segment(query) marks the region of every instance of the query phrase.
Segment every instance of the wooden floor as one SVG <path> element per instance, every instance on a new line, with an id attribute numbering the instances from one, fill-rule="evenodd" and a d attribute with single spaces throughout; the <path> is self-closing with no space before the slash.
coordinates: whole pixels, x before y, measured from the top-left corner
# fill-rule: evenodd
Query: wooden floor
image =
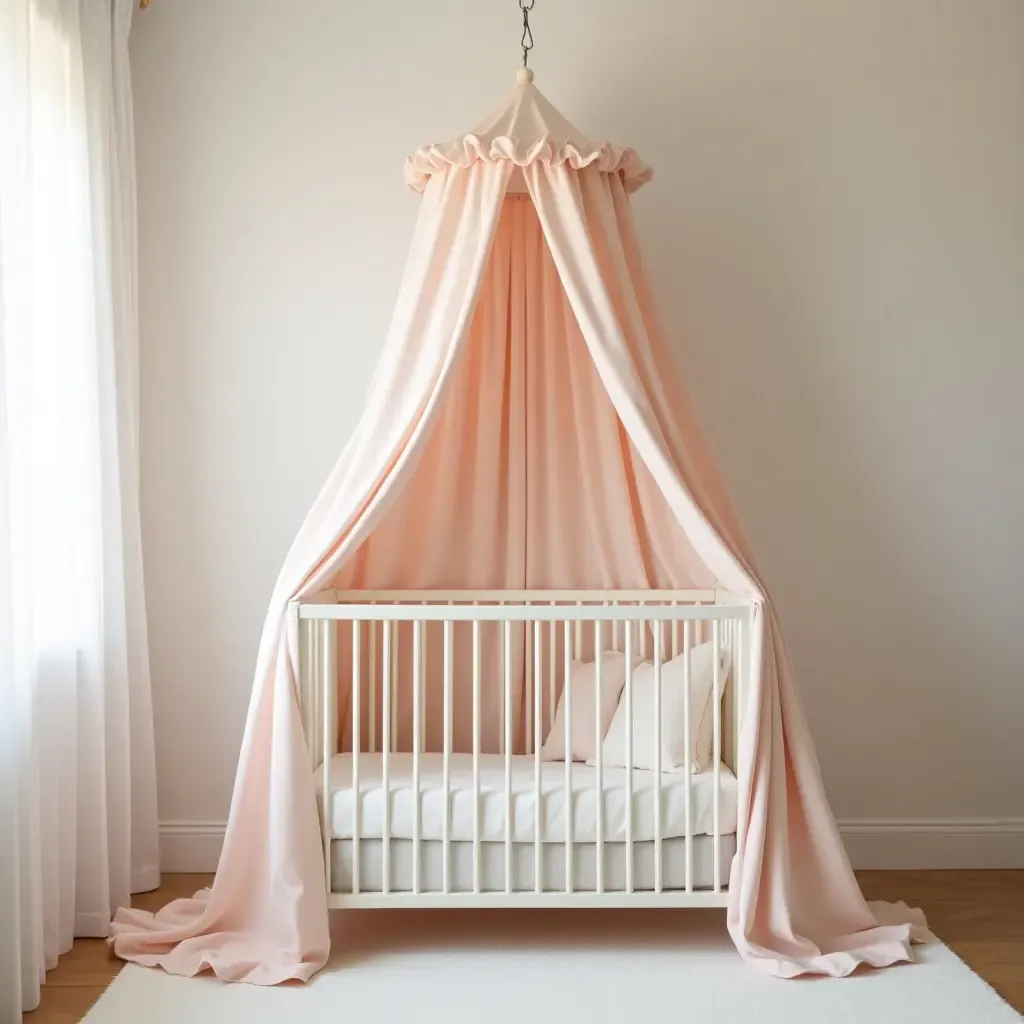
<path id="1" fill-rule="evenodd" d="M 1018 1011 L 1024 1012 L 1024 870 L 1012 871 L 957 871 L 861 872 L 857 874 L 867 898 L 903 902 L 923 908 L 933 931 Z M 123 963 L 112 957 L 104 940 L 80 939 L 47 978 L 40 1008 L 24 1017 L 25 1024 L 70 1024 L 81 1019 L 117 974 Z M 172 899 L 189 895 L 210 882 L 209 875 L 165 875 L 161 889 L 136 897 L 136 906 L 153 911 Z"/>

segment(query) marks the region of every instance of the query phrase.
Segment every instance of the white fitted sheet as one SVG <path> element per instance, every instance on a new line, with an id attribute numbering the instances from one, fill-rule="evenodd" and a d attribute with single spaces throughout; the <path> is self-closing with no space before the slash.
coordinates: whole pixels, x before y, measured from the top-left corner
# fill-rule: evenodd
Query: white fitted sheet
<path id="1" fill-rule="evenodd" d="M 684 890 L 686 883 L 686 839 L 666 839 L 661 844 L 663 890 Z M 381 839 L 360 840 L 360 893 L 378 893 L 383 891 Z M 391 840 L 390 892 L 413 892 L 413 843 L 409 840 Z M 434 840 L 420 843 L 420 892 L 443 892 L 443 844 Z M 482 892 L 505 891 L 504 843 L 481 843 L 480 876 Z M 473 892 L 474 843 L 453 841 L 450 846 L 452 893 Z M 573 845 L 573 891 L 596 892 L 596 843 L 578 843 Z M 626 843 L 607 843 L 603 850 L 603 889 L 608 892 L 626 892 Z M 565 863 L 564 844 L 546 843 L 542 849 L 542 892 L 565 892 Z M 692 882 L 695 889 L 709 889 L 713 887 L 714 838 L 705 835 L 693 838 Z M 651 841 L 633 843 L 633 891 L 653 891 L 655 887 L 655 844 Z M 338 893 L 352 892 L 352 840 L 336 840 L 331 843 L 332 891 Z M 514 843 L 512 849 L 512 891 L 534 891 L 534 844 Z M 730 864 L 736 848 L 736 834 L 720 836 L 720 884 L 728 886 Z"/>
<path id="2" fill-rule="evenodd" d="M 481 841 L 502 842 L 505 838 L 505 760 L 502 755 L 488 754 L 480 756 L 480 795 Z M 382 754 L 359 754 L 360 838 L 382 838 L 385 800 L 382 779 Z M 511 757 L 513 843 L 534 843 L 535 763 L 532 754 Z M 471 843 L 474 837 L 473 756 L 451 754 L 451 841 Z M 390 754 L 391 838 L 413 838 L 415 798 L 411 753 Z M 429 753 L 420 757 L 421 840 L 443 839 L 444 796 L 441 754 Z M 541 762 L 541 842 L 565 843 L 565 763 Z M 333 839 L 353 838 L 355 798 L 352 783 L 352 754 L 336 754 L 330 764 L 330 826 Z M 571 784 L 574 843 L 596 843 L 597 768 L 573 762 Z M 603 839 L 607 844 L 626 840 L 626 769 L 605 767 L 603 775 L 604 805 Z M 686 837 L 686 775 L 662 772 L 662 839 Z M 652 841 L 655 835 L 655 772 L 633 770 L 633 841 Z M 692 776 L 691 835 L 713 834 L 714 772 L 706 771 Z M 736 831 L 737 783 L 731 772 L 722 765 L 719 777 L 719 829 L 722 836 Z"/>

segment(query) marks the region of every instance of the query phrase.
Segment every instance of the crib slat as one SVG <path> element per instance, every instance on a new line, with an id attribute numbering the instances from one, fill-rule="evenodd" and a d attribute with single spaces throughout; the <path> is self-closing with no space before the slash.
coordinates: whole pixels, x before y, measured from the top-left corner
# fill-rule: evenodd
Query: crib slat
<path id="1" fill-rule="evenodd" d="M 421 639 L 421 668 L 423 684 L 421 698 L 422 703 L 421 712 L 421 727 L 419 741 L 421 751 L 425 750 L 425 739 L 426 715 L 422 708 L 429 708 L 427 675 L 428 655 L 429 626 L 425 623 Z"/>
<path id="2" fill-rule="evenodd" d="M 452 620 L 444 620 L 443 675 L 443 726 L 444 734 L 443 757 L 443 791 L 444 799 L 442 859 L 443 891 L 447 895 L 451 890 L 451 768 L 450 764 L 452 741 L 452 640 L 453 624 Z"/>
<path id="3" fill-rule="evenodd" d="M 722 625 L 723 637 L 723 654 L 730 667 L 735 665 L 736 640 L 737 632 L 737 623 L 735 619 L 730 618 L 723 621 Z M 726 753 L 726 744 L 731 744 L 732 737 L 724 733 L 722 737 L 723 751 L 723 757 Z M 723 693 L 728 684 L 727 675 L 722 681 Z"/>
<path id="4" fill-rule="evenodd" d="M 422 620 L 416 620 L 413 624 L 413 794 L 414 801 L 413 812 L 413 893 L 418 894 L 421 890 L 421 867 L 420 858 L 421 822 L 421 762 L 420 758 L 422 701 L 422 638 L 424 627 Z"/>
<path id="5" fill-rule="evenodd" d="M 480 763 L 481 729 L 480 687 L 481 683 L 481 652 L 480 648 L 481 624 L 479 620 L 474 620 L 472 624 L 473 694 L 473 849 L 474 856 L 473 875 L 473 891 L 478 895 L 481 891 L 481 832 L 480 809 Z"/>
<path id="6" fill-rule="evenodd" d="M 321 632 L 318 621 L 314 620 L 309 623 L 307 634 L 309 641 L 309 656 L 308 661 L 313 681 L 312 705 L 311 710 L 312 727 L 308 737 L 308 743 L 312 765 L 315 769 L 320 754 L 319 743 L 322 732 L 322 700 L 323 682 L 321 652 Z"/>
<path id="7" fill-rule="evenodd" d="M 556 668 L 557 664 L 556 643 L 556 623 L 552 620 L 549 624 L 549 715 L 548 726 L 549 732 L 553 727 L 557 701 L 557 691 Z M 553 609 L 557 603 L 551 600 L 550 605 Z"/>
<path id="8" fill-rule="evenodd" d="M 302 712 L 302 723 L 306 739 L 308 756 L 311 770 L 316 770 L 318 751 L 315 743 L 317 706 L 317 667 L 315 661 L 315 620 L 303 623 L 300 618 L 299 631 L 300 683 L 304 684 L 302 688 L 303 699 Z"/>
<path id="9" fill-rule="evenodd" d="M 305 631 L 309 626 L 309 622 L 303 619 L 297 611 L 293 610 L 295 618 L 296 640 L 296 651 L 297 661 L 296 665 L 299 700 L 300 723 L 305 737 L 309 735 L 308 718 L 308 704 L 310 699 L 309 678 L 305 637 Z M 313 762 L 310 754 L 310 763 L 312 768 Z"/>
<path id="10" fill-rule="evenodd" d="M 662 666 L 662 645 L 661 628 L 660 623 L 653 636 L 654 658 L 654 732 L 655 768 L 653 781 L 655 792 L 654 821 L 655 893 L 662 892 Z"/>
<path id="11" fill-rule="evenodd" d="M 564 671 L 563 690 L 565 741 L 564 772 L 564 811 L 565 833 L 565 893 L 573 893 L 573 840 L 572 787 L 572 708 L 571 666 L 572 654 L 570 623 L 566 622 L 564 628 Z"/>
<path id="12" fill-rule="evenodd" d="M 506 653 L 506 637 L 504 629 L 500 629 L 500 623 L 496 623 L 499 627 L 500 648 L 498 658 L 499 701 L 498 750 L 499 754 L 505 754 L 505 711 L 503 667 Z M 503 607 L 506 603 L 500 600 L 499 605 Z"/>
<path id="13" fill-rule="evenodd" d="M 643 661 L 647 659 L 647 621 L 642 618 L 638 622 L 640 657 Z M 644 609 L 644 602 L 638 601 L 638 611 L 642 613 Z"/>
<path id="14" fill-rule="evenodd" d="M 683 726 L 684 731 L 685 787 L 685 891 L 690 894 L 693 890 L 693 856 L 692 809 L 692 765 L 690 704 L 691 700 L 691 620 L 685 620 L 683 624 L 683 661 L 684 695 Z"/>
<path id="15" fill-rule="evenodd" d="M 310 677 L 308 661 L 307 643 L 305 637 L 305 631 L 311 626 L 307 620 L 302 619 L 300 614 L 296 614 L 295 621 L 297 644 L 297 664 L 298 682 L 300 702 L 300 720 L 304 736 L 311 735 L 309 720 L 309 703 L 312 698 L 310 687 Z M 311 769 L 313 766 L 312 752 L 308 752 Z"/>
<path id="16" fill-rule="evenodd" d="M 739 621 L 738 656 L 735 669 L 733 702 L 734 706 L 733 716 L 735 735 L 733 772 L 736 776 L 740 777 L 740 745 L 742 730 L 742 716 L 744 711 L 745 689 L 747 682 L 747 675 L 750 668 L 749 659 L 749 646 L 753 619 L 746 617 Z M 736 841 L 738 848 L 743 849 L 745 826 L 745 816 L 741 813 L 738 818 Z"/>
<path id="17" fill-rule="evenodd" d="M 624 688 L 624 699 L 626 703 L 626 773 L 625 777 L 626 797 L 625 813 L 626 831 L 626 891 L 631 894 L 634 890 L 633 877 L 633 707 L 632 680 L 633 675 L 632 660 L 632 625 L 627 619 L 624 623 L 624 645 L 626 676 Z"/>
<path id="18" fill-rule="evenodd" d="M 583 620 L 576 620 L 574 627 L 574 657 L 578 660 L 583 660 L 582 648 L 583 642 Z M 577 607 L 581 607 L 583 603 L 582 600 L 576 600 Z"/>
<path id="19" fill-rule="evenodd" d="M 679 636 L 680 624 L 678 619 L 673 619 L 672 624 L 672 635 L 671 639 L 672 645 L 672 658 L 678 657 L 679 651 Z M 672 608 L 678 607 L 678 601 L 674 600 L 671 602 Z"/>
<path id="20" fill-rule="evenodd" d="M 543 892 L 542 873 L 542 813 L 541 762 L 542 736 L 543 667 L 542 632 L 538 621 L 533 632 L 533 650 L 535 687 L 534 692 L 535 711 L 534 716 L 534 830 L 534 888 L 537 893 Z"/>
<path id="21" fill-rule="evenodd" d="M 322 624 L 324 633 L 323 644 L 323 667 L 324 685 L 323 716 L 324 720 L 322 776 L 323 786 L 322 798 L 323 824 L 323 838 L 326 888 L 327 893 L 332 892 L 330 806 L 330 771 L 336 743 L 336 715 L 337 657 L 336 640 L 338 626 L 333 620 L 325 620 Z"/>
<path id="22" fill-rule="evenodd" d="M 382 892 L 386 894 L 390 892 L 390 848 L 391 808 L 390 778 L 391 726 L 390 710 L 391 706 L 391 646 L 392 636 L 391 623 L 384 622 L 382 632 L 382 696 L 381 700 L 382 728 L 381 750 L 382 754 L 382 785 L 384 804 L 383 810 L 382 853 Z"/>
<path id="23" fill-rule="evenodd" d="M 400 686 L 399 682 L 398 659 L 402 623 L 395 622 L 393 626 L 393 638 L 391 654 L 391 667 L 392 679 L 390 716 L 391 714 L 391 753 L 397 753 L 399 749 L 399 692 Z"/>
<path id="24" fill-rule="evenodd" d="M 374 753 L 376 749 L 376 682 L 377 640 L 376 631 L 377 623 L 374 619 L 368 622 L 369 634 L 368 669 L 369 675 L 368 698 L 368 726 L 367 749 L 369 753 Z M 373 600 L 370 604 L 377 604 Z"/>
<path id="25" fill-rule="evenodd" d="M 721 641 L 720 621 L 714 620 L 712 624 L 713 670 L 713 810 L 713 886 L 716 893 L 721 892 L 720 848 L 721 844 L 720 827 L 720 770 L 721 748 Z"/>
<path id="26" fill-rule="evenodd" d="M 528 621 L 523 624 L 524 632 L 524 648 L 525 652 L 524 665 L 524 688 L 523 693 L 524 715 L 524 754 L 532 753 L 533 730 L 532 725 L 533 701 L 532 697 L 533 687 L 533 666 L 531 637 L 534 624 Z M 527 606 L 530 607 L 530 602 L 526 602 Z"/>
<path id="27" fill-rule="evenodd" d="M 314 734 L 313 706 L 315 702 L 314 675 L 314 667 L 311 662 L 312 648 L 310 634 L 315 624 L 311 621 L 305 621 L 299 618 L 298 623 L 298 666 L 301 701 L 301 722 L 306 740 L 308 757 L 311 770 L 316 768 L 315 753 L 312 738 Z"/>
<path id="28" fill-rule="evenodd" d="M 595 724 L 596 774 L 595 805 L 596 836 L 595 861 L 596 874 L 595 887 L 597 893 L 604 893 L 604 795 L 603 774 L 604 770 L 603 751 L 604 735 L 601 704 L 602 686 L 602 661 L 601 657 L 603 624 L 600 620 L 594 620 L 595 638 L 594 642 L 595 656 Z"/>
<path id="29" fill-rule="evenodd" d="M 507 620 L 503 623 L 504 639 L 504 711 L 505 733 L 504 739 L 505 747 L 505 843 L 504 847 L 505 865 L 505 891 L 510 894 L 513 890 L 512 879 L 512 842 L 513 838 L 512 801 L 512 723 L 511 700 L 512 683 L 511 656 L 511 622 Z"/>
<path id="30" fill-rule="evenodd" d="M 362 622 L 353 619 L 352 626 L 352 747 L 353 754 L 352 785 L 354 797 L 352 865 L 352 892 L 357 895 L 360 891 L 360 841 L 361 819 L 360 767 L 361 697 L 361 652 L 360 647 Z"/>

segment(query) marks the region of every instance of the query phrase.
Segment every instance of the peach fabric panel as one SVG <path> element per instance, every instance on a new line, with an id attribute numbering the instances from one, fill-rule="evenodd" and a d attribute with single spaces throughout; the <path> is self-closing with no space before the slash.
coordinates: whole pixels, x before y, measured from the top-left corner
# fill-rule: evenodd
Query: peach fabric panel
<path id="1" fill-rule="evenodd" d="M 625 192 L 614 175 L 533 164 L 524 173 L 560 274 L 602 379 L 620 417 L 691 542 L 726 587 L 755 600 L 754 648 L 739 759 L 740 830 L 730 881 L 729 928 L 741 954 L 758 969 L 786 978 L 809 972 L 844 976 L 863 963 L 878 967 L 913 958 L 909 944 L 924 918 L 904 908 L 879 908 L 887 923 L 882 925 L 862 897 L 826 799 L 813 745 L 793 684 L 790 667 L 772 604 L 754 569 L 751 554 L 699 425 L 671 363 L 642 271 Z"/>
<path id="2" fill-rule="evenodd" d="M 622 427 L 581 334 L 529 198 L 506 197 L 467 343 L 453 369 L 453 381 L 415 473 L 372 533 L 331 582 L 342 589 L 505 588 L 642 588 L 666 585 L 712 587 L 715 579 L 692 547 Z"/>
<path id="3" fill-rule="evenodd" d="M 433 177 L 427 186 L 393 318 L 364 413 L 292 545 L 274 589 L 264 627 L 223 848 L 213 886 L 190 899 L 174 901 L 156 914 L 122 907 L 112 922 L 112 944 L 117 956 L 188 976 L 209 969 L 222 979 L 272 985 L 293 978 L 307 980 L 326 963 L 330 948 L 319 817 L 299 712 L 296 686 L 297 632 L 288 614 L 288 600 L 321 589 L 368 534 L 415 468 L 452 378 L 450 371 L 466 335 L 484 271 L 510 166 L 494 162 Z"/>
<path id="4" fill-rule="evenodd" d="M 714 587 L 714 578 L 694 551 L 622 427 L 598 375 L 569 304 L 529 197 L 507 196 L 505 200 L 466 346 L 453 367 L 453 380 L 414 474 L 371 534 L 331 582 L 341 589 L 484 589 L 605 588 Z M 501 724 L 503 641 L 497 626 L 483 628 L 481 660 L 486 681 L 481 693 L 483 751 L 498 751 Z M 443 739 L 443 671 L 441 626 L 425 627 L 425 749 L 440 750 Z M 454 750 L 469 751 L 472 743 L 471 634 L 467 627 L 455 627 Z M 397 729 L 401 744 L 412 739 L 412 629 L 401 626 L 397 634 L 400 663 Z M 512 627 L 513 737 L 517 753 L 526 749 L 523 660 L 528 639 L 522 624 Z M 343 671 L 341 734 L 351 746 L 350 694 Z M 563 662 L 559 632 L 555 694 L 560 693 Z M 350 633 L 340 636 L 343 665 L 349 665 Z M 369 727 L 368 702 L 364 697 L 361 736 Z M 546 635 L 542 648 L 546 679 L 549 647 Z M 542 703 L 547 714 L 550 694 L 545 686 Z M 379 671 L 375 683 L 379 699 L 383 685 Z"/>

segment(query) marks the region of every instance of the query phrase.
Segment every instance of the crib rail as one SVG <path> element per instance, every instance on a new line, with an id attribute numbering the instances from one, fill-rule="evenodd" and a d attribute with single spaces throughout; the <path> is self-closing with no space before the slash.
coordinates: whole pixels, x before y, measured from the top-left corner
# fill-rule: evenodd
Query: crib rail
<path id="1" fill-rule="evenodd" d="M 722 848 L 722 762 L 735 772 L 741 709 L 749 668 L 752 604 L 724 591 L 331 591 L 291 604 L 298 639 L 299 699 L 312 770 L 319 771 L 326 886 L 329 906 L 722 906 L 727 898 Z M 653 765 L 662 765 L 664 665 L 683 654 L 684 771 L 685 827 L 685 864 L 666 881 L 664 857 L 664 773 L 637 769 L 634 745 L 637 734 L 634 716 L 634 680 L 641 661 L 653 668 Z M 563 862 L 554 867 L 544 817 L 553 793 L 543 788 L 541 750 L 562 700 L 565 751 L 574 751 L 573 699 L 586 699 L 572 683 L 572 661 L 594 661 L 593 794 L 589 805 L 574 787 L 575 772 L 585 769 L 565 756 L 561 797 Z M 709 877 L 697 878 L 694 861 L 695 833 L 691 650 L 710 642 L 712 659 L 710 764 L 704 765 L 712 777 Z M 625 681 L 619 702 L 625 714 L 625 764 L 611 785 L 604 760 L 601 651 L 624 654 Z M 341 750 L 351 756 L 352 817 L 346 892 L 334 891 L 331 760 Z M 411 881 L 392 887 L 392 852 L 411 840 L 392 836 L 397 797 L 391 771 L 398 755 L 411 756 L 412 794 Z M 472 871 L 455 879 L 452 860 L 467 853 L 471 844 L 453 839 L 453 760 L 461 754 L 472 758 Z M 423 758 L 440 754 L 442 811 L 439 879 L 425 872 Z M 505 772 L 500 838 L 485 832 L 481 763 L 486 747 L 500 755 Z M 653 878 L 637 885 L 636 798 L 649 788 L 653 822 L 647 842 L 653 849 Z M 528 828 L 516 817 L 513 761 L 533 760 L 532 821 Z M 378 831 L 366 845 L 364 774 L 378 766 L 383 797 Z M 581 807 L 593 809 L 593 841 L 578 840 L 573 816 Z M 453 741 L 457 687 L 469 722 L 460 752 Z M 483 863 L 492 864 L 500 846 L 504 886 L 485 882 Z M 619 833 L 608 835 L 606 802 L 622 809 Z M 531 831 L 530 880 L 523 882 L 525 844 L 518 831 Z M 594 860 L 587 882 L 577 885 L 582 855 Z M 619 881 L 608 881 L 610 854 L 621 869 Z M 484 707 L 497 719 L 496 730 L 485 727 Z M 561 871 L 557 887 L 544 876 Z M 363 884 L 369 867 L 378 883 Z"/>

